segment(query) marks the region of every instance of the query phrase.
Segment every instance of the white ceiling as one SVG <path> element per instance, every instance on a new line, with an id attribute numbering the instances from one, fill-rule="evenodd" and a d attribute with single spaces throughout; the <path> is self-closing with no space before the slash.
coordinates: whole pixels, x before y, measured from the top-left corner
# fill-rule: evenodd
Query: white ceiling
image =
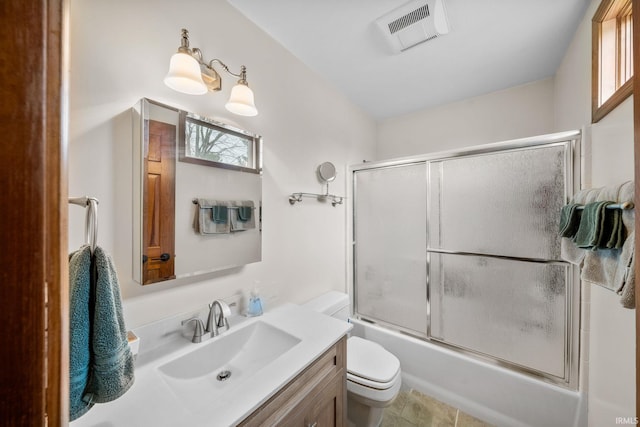
<path id="1" fill-rule="evenodd" d="M 376 19 L 408 1 L 401 0 L 227 0 L 236 8 L 311 68 L 331 82 L 357 105 L 376 119 L 382 119 L 444 104 L 546 78 L 554 74 L 590 1 L 584 0 L 444 0 L 450 29 L 449 33 L 395 55 L 375 23 Z"/>

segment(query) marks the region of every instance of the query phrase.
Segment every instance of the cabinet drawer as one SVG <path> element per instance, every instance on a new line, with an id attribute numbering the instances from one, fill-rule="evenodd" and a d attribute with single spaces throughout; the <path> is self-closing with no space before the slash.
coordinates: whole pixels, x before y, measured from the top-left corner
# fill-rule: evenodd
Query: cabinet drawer
<path id="1" fill-rule="evenodd" d="M 306 411 L 314 412 L 313 400 L 317 397 L 321 397 L 326 388 L 333 382 L 335 387 L 345 388 L 346 346 L 346 336 L 315 360 L 312 364 L 280 390 L 270 399 L 239 424 L 241 426 L 273 426 L 277 425 L 286 426 L 298 424 L 297 420 L 302 420 L 308 418 Z M 345 391 L 340 396 L 340 401 L 338 406 L 339 418 L 343 418 Z"/>

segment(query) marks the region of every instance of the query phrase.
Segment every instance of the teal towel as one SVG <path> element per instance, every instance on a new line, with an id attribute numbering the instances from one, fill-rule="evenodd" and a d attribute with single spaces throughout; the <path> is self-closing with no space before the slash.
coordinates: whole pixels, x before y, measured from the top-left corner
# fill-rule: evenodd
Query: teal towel
<path id="1" fill-rule="evenodd" d="M 70 397 L 69 416 L 71 421 L 83 415 L 92 407 L 93 403 L 83 401 L 84 392 L 88 381 L 90 357 L 89 350 L 89 302 L 90 280 L 91 256 L 90 247 L 86 245 L 69 256 L 69 278 L 70 316 L 69 321 L 70 331 L 69 340 L 70 350 L 69 373 L 70 377 L 69 390 Z"/>
<path id="2" fill-rule="evenodd" d="M 96 247 L 94 253 L 97 275 L 95 290 L 95 309 L 93 321 L 93 333 L 91 340 L 94 358 L 90 367 L 92 371 L 87 387 L 85 399 L 92 402 L 101 403 L 113 401 L 125 393 L 132 385 L 134 381 L 134 368 L 133 357 L 128 346 L 126 328 L 123 317 L 119 285 L 115 268 L 111 258 L 101 247 Z"/>
<path id="3" fill-rule="evenodd" d="M 238 208 L 237 206 L 238 216 L 238 220 L 242 222 L 246 222 L 250 220 L 253 208 L 249 206 L 239 206 Z"/>
<path id="4" fill-rule="evenodd" d="M 606 206 L 612 202 L 594 202 L 586 205 L 581 216 L 580 224 L 574 238 L 574 242 L 579 248 L 596 250 L 603 243 L 608 241 L 608 236 L 604 239 L 605 225 L 605 214 Z"/>
<path id="5" fill-rule="evenodd" d="M 578 209 L 579 204 L 572 203 L 574 204 L 569 204 L 562 207 L 561 211 L 559 229 L 559 236 L 564 237 L 570 238 L 575 235 L 578 229 L 580 222 L 581 215 L 582 211 Z"/>
<path id="6" fill-rule="evenodd" d="M 122 314 L 119 285 L 112 260 L 100 247 L 96 247 L 92 257 L 89 245 L 85 245 L 70 255 L 69 267 L 70 283 L 70 407 L 70 420 L 75 420 L 87 412 L 96 403 L 109 402 L 121 396 L 130 388 L 134 380 L 133 357 L 128 346 L 124 321 Z M 91 294 L 92 283 L 94 290 L 92 299 Z"/>
<path id="7" fill-rule="evenodd" d="M 212 207 L 212 218 L 215 223 L 220 224 L 226 224 L 228 221 L 228 207 L 226 206 L 221 205 L 217 205 Z"/>
<path id="8" fill-rule="evenodd" d="M 230 215 L 231 229 L 232 232 L 247 231 L 245 230 L 255 229 L 256 225 L 256 217 L 253 213 L 255 206 L 253 200 L 244 200 L 231 202 L 233 208 Z"/>

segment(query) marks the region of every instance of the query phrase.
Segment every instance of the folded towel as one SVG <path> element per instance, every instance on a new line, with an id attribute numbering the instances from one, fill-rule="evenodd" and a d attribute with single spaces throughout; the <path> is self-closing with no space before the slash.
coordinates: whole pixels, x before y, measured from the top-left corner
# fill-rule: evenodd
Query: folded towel
<path id="1" fill-rule="evenodd" d="M 585 205 L 580 221 L 580 224 L 574 238 L 574 242 L 579 248 L 595 250 L 602 245 L 601 241 L 609 241 L 609 236 L 604 236 L 605 224 L 605 211 L 607 206 L 614 203 L 607 201 L 598 201 Z"/>
<path id="2" fill-rule="evenodd" d="M 621 303 L 625 308 L 632 309 L 636 308 L 635 299 L 635 266 L 634 255 L 632 255 L 629 261 L 629 266 L 625 270 L 624 284 L 621 293 Z M 634 246 L 634 238 L 633 234 L 626 239 L 631 241 Z M 618 273 L 621 274 L 622 272 Z"/>
<path id="3" fill-rule="evenodd" d="M 224 224 L 228 223 L 228 207 L 225 205 L 215 205 L 217 206 L 213 206 L 212 213 L 212 217 L 213 221 L 217 224 Z"/>
<path id="4" fill-rule="evenodd" d="M 633 274 L 635 241 L 634 237 L 635 221 L 634 210 L 618 211 L 621 219 L 622 236 L 627 236 L 620 248 L 602 249 L 595 251 L 586 251 L 581 277 L 584 280 L 607 288 L 623 296 L 623 304 L 628 304 L 629 295 L 635 292 L 634 287 L 635 274 Z M 602 188 L 597 198 L 612 200 L 621 203 L 634 200 L 634 182 L 627 182 L 622 185 Z M 625 237 L 620 237 L 621 241 Z"/>
<path id="5" fill-rule="evenodd" d="M 243 201 L 238 201 L 232 202 L 232 206 L 236 207 L 236 209 L 231 209 L 231 231 L 242 231 L 255 228 L 255 215 L 253 215 L 254 206 L 254 202 L 250 200 Z"/>
<path id="6" fill-rule="evenodd" d="M 606 209 L 604 213 L 604 218 L 603 237 L 598 246 L 599 248 L 620 249 L 624 241 L 624 228 L 622 222 L 622 217 L 620 209 Z"/>
<path id="7" fill-rule="evenodd" d="M 582 205 L 574 203 L 562 206 L 561 213 L 559 231 L 559 235 L 562 237 L 573 237 L 576 233 L 578 229 L 580 223 L 580 219 L 582 211 L 577 208 Z"/>
<path id="8" fill-rule="evenodd" d="M 128 345 L 126 328 L 123 316 L 119 285 L 115 268 L 111 257 L 100 247 L 95 247 L 94 254 L 96 270 L 95 301 L 91 342 L 93 353 L 93 359 L 90 366 L 91 372 L 84 399 L 90 402 L 103 403 L 113 401 L 125 393 L 132 385 L 134 381 L 134 371 L 133 356 Z"/>
<path id="9" fill-rule="evenodd" d="M 92 258 L 89 245 L 85 245 L 69 256 L 69 291 L 70 303 L 69 308 L 70 312 L 69 323 L 69 373 L 70 377 L 69 388 L 70 401 L 69 408 L 69 417 L 72 421 L 83 415 L 93 406 L 93 402 L 84 402 L 83 397 L 89 376 L 90 352 L 89 311 L 90 273 Z"/>
<path id="10" fill-rule="evenodd" d="M 585 250 L 577 247 L 571 238 L 565 237 L 561 237 L 561 258 L 564 260 L 576 265 L 581 265 L 584 259 L 586 252 Z M 582 205 L 586 204 L 595 200 L 599 191 L 600 190 L 584 189 L 576 193 L 572 199 L 571 204 Z"/>
<path id="11" fill-rule="evenodd" d="M 197 202 L 194 219 L 194 229 L 202 235 L 215 234 L 227 234 L 231 231 L 229 220 L 229 203 L 225 201 L 221 201 L 199 198 Z"/>
<path id="12" fill-rule="evenodd" d="M 244 206 L 239 206 L 237 209 L 238 220 L 242 222 L 246 222 L 251 219 L 253 209 L 252 207 Z"/>

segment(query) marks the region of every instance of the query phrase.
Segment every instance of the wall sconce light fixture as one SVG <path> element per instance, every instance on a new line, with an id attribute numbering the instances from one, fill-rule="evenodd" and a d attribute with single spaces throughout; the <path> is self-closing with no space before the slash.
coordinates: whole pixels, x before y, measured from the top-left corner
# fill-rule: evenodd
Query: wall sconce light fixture
<path id="1" fill-rule="evenodd" d="M 216 62 L 224 71 L 239 79 L 236 85 L 232 88 L 230 98 L 225 105 L 226 109 L 235 114 L 246 116 L 254 116 L 258 114 L 254 101 L 254 95 L 246 80 L 246 68 L 243 64 L 239 73 L 234 73 L 229 70 L 228 66 L 218 59 L 213 59 L 207 63 L 204 59 L 201 49 L 189 47 L 188 30 L 182 29 L 181 45 L 176 53 L 171 57 L 169 71 L 164 80 L 167 86 L 179 92 L 195 95 L 205 94 L 209 91 L 215 92 L 221 90 L 222 83 L 220 74 L 212 66 Z"/>

